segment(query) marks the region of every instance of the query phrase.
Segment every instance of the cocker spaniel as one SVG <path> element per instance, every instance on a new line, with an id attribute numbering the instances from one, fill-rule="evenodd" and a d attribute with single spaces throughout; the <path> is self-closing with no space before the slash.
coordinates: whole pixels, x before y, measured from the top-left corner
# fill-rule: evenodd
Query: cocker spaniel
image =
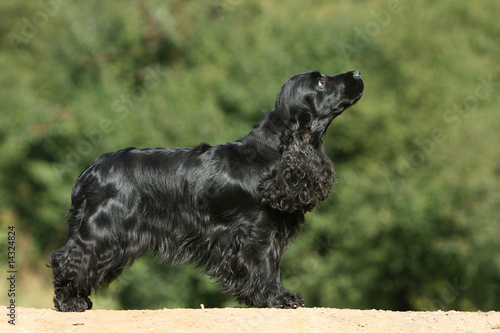
<path id="1" fill-rule="evenodd" d="M 50 255 L 49 262 L 53 271 L 56 309 L 63 311 L 83 311 L 92 307 L 89 297 L 92 288 L 108 284 L 137 258 L 147 253 L 175 265 L 192 263 L 220 284 L 222 291 L 235 297 L 239 302 L 258 307 L 297 308 L 305 304 L 302 294 L 286 291 L 281 282 L 280 260 L 290 241 L 304 225 L 304 214 L 322 203 L 327 197 L 336 176 L 332 163 L 324 152 L 323 139 L 332 120 L 361 98 L 365 86 L 357 70 L 333 76 L 326 76 L 317 71 L 294 75 L 286 81 L 277 95 L 274 110 L 269 112 L 243 137 L 233 142 L 213 146 L 202 144 L 192 148 L 154 148 L 144 149 L 128 148 L 101 155 L 80 174 L 72 190 L 72 206 L 69 217 L 69 236 L 65 245 Z"/>

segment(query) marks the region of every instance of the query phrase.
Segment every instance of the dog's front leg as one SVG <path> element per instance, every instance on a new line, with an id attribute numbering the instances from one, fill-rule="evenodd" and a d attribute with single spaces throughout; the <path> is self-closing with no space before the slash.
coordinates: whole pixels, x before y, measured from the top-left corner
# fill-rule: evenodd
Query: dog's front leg
<path id="1" fill-rule="evenodd" d="M 253 245 L 251 250 L 247 248 L 245 252 L 247 255 L 245 260 L 242 261 L 243 265 L 239 268 L 238 272 L 246 271 L 247 274 L 238 275 L 241 277 L 246 276 L 233 285 L 238 285 L 242 287 L 237 294 L 238 300 L 251 306 L 260 307 L 285 308 L 297 308 L 305 305 L 305 301 L 300 293 L 292 293 L 287 291 L 282 285 L 281 278 L 280 262 L 282 253 L 281 248 L 274 248 L 274 244 L 267 247 L 258 246 L 261 248 L 257 250 Z"/>
<path id="2" fill-rule="evenodd" d="M 285 289 L 282 284 L 281 280 L 280 257 L 276 266 L 274 275 L 275 277 L 275 285 L 274 292 L 270 293 L 270 297 L 268 297 L 267 302 L 267 307 L 278 308 L 296 308 L 306 305 L 303 296 L 299 292 L 295 293 L 290 292 Z"/>

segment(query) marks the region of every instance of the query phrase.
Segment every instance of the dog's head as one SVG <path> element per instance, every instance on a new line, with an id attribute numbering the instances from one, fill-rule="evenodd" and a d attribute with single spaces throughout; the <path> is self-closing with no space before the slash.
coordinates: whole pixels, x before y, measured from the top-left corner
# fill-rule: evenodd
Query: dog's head
<path id="1" fill-rule="evenodd" d="M 316 71 L 294 75 L 284 83 L 277 97 L 274 111 L 268 114 L 273 132 L 280 133 L 280 144 L 281 158 L 264 178 L 261 185 L 262 203 L 266 204 L 275 209 L 288 212 L 309 211 L 320 204 L 327 197 L 336 176 L 332 163 L 326 155 L 321 143 L 328 127 L 332 120 L 350 106 L 357 102 L 362 96 L 364 84 L 358 71 L 354 71 L 332 76 L 327 76 Z"/>
<path id="2" fill-rule="evenodd" d="M 353 71 L 331 76 L 324 75 L 317 71 L 312 71 L 295 75 L 287 80 L 282 87 L 276 99 L 275 110 L 283 119 L 296 120 L 303 124 L 307 123 L 310 127 L 311 133 L 318 134 L 320 139 L 323 137 L 329 124 L 337 116 L 350 106 L 357 102 L 362 96 L 364 88 L 364 84 L 359 71 Z"/>

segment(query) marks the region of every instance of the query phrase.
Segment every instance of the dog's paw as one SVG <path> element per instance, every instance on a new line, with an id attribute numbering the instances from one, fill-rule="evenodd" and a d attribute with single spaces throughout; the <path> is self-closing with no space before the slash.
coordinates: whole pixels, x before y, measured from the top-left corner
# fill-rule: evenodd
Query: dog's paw
<path id="1" fill-rule="evenodd" d="M 68 299 L 63 302 L 60 301 L 56 298 L 54 298 L 54 304 L 57 310 L 61 311 L 62 312 L 83 312 L 83 311 L 91 309 L 93 304 L 91 300 L 88 298 L 73 297 Z"/>
<path id="2" fill-rule="evenodd" d="M 276 297 L 272 302 L 270 307 L 289 309 L 294 309 L 305 305 L 305 303 L 304 299 L 300 293 L 290 293 L 288 292 L 286 293 Z"/>

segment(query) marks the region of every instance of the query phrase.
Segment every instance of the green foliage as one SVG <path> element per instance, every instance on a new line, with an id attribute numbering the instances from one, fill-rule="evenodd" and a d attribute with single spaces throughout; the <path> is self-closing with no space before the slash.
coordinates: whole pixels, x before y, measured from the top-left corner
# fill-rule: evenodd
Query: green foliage
<path id="1" fill-rule="evenodd" d="M 50 273 L 44 266 L 48 254 L 63 244 L 66 233 L 64 214 L 69 207 L 71 187 L 78 174 L 99 154 L 126 147 L 191 146 L 203 141 L 213 144 L 234 140 L 247 132 L 272 106 L 281 84 L 292 74 L 317 68 L 328 75 L 355 69 L 360 70 L 366 83 L 365 97 L 333 123 L 324 142 L 341 178 L 327 201 L 307 217 L 307 229 L 291 246 L 283 261 L 285 287 L 302 292 L 309 306 L 430 310 L 434 309 L 491 310 L 500 307 L 500 227 L 498 223 L 500 159 L 498 152 L 500 120 L 496 112 L 500 101 L 499 27 L 500 2 L 491 0 L 477 2 L 341 1 L 317 1 L 310 5 L 298 0 L 290 0 L 279 4 L 263 0 L 157 1 L 75 2 L 53 0 L 36 2 L 5 2 L 1 4 L 0 97 L 2 116 L 0 127 L 0 226 L 16 225 L 22 236 L 19 240 L 20 266 L 43 280 L 43 288 L 50 289 Z M 176 269 L 142 259 L 107 290 L 97 294 L 109 308 L 138 308 L 225 306 L 232 304 L 208 279 L 192 268 Z M 26 297 L 23 306 L 50 306 L 50 302 L 36 303 Z M 25 281 L 22 294 L 36 293 Z"/>

